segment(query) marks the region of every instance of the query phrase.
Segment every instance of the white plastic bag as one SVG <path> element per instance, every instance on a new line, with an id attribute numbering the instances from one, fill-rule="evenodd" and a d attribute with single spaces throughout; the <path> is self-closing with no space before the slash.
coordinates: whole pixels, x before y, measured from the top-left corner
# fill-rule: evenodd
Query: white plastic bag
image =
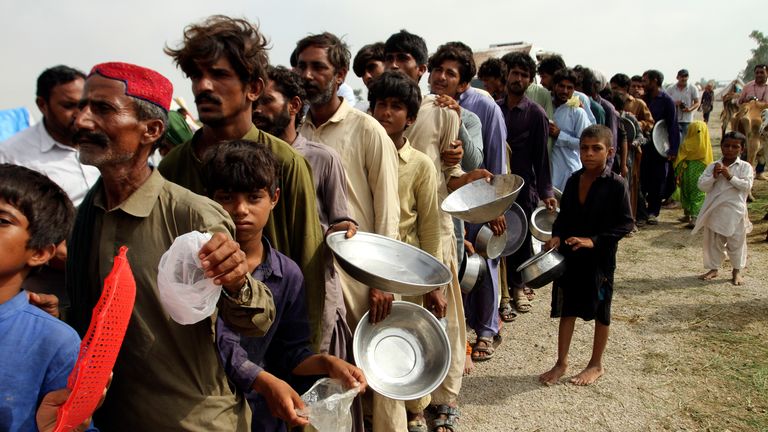
<path id="1" fill-rule="evenodd" d="M 212 234 L 193 231 L 176 238 L 171 246 L 161 257 L 158 268 L 158 286 L 161 302 L 165 310 L 175 322 L 185 325 L 197 323 L 213 313 L 221 293 L 221 287 L 214 284 L 213 279 L 205 277 L 198 254 L 203 245 L 211 239 Z"/>
<path id="2" fill-rule="evenodd" d="M 352 416 L 350 408 L 353 400 L 359 392 L 359 385 L 346 391 L 342 382 L 336 379 L 323 378 L 318 381 L 301 397 L 307 409 L 297 411 L 298 415 L 309 419 L 310 424 L 320 432 L 331 432 L 350 431 L 352 427 Z"/>

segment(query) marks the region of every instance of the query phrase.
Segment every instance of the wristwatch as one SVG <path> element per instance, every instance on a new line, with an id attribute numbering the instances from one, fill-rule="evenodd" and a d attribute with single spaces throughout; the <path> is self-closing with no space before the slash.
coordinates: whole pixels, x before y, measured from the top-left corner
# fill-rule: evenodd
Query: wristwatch
<path id="1" fill-rule="evenodd" d="M 246 280 L 243 285 L 237 293 L 233 295 L 229 293 L 226 289 L 222 287 L 222 291 L 225 297 L 231 301 L 238 305 L 244 305 L 250 303 L 252 296 L 252 289 L 247 279 Z"/>

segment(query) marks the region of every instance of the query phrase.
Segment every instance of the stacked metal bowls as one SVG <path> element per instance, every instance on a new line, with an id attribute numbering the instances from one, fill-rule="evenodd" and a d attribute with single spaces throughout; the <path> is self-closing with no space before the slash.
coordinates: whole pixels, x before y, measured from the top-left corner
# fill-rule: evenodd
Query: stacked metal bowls
<path id="1" fill-rule="evenodd" d="M 524 184 L 522 177 L 514 174 L 506 174 L 502 175 L 496 175 L 489 181 L 485 179 L 480 179 L 469 183 L 449 194 L 441 204 L 441 209 L 455 217 L 470 223 L 479 224 L 491 221 L 501 215 L 514 203 Z"/>

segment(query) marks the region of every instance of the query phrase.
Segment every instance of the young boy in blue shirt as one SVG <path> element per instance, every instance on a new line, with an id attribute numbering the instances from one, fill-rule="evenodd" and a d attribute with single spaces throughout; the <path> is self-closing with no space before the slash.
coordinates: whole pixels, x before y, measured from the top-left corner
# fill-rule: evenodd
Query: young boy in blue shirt
<path id="1" fill-rule="evenodd" d="M 275 432 L 287 431 L 289 426 L 305 426 L 308 420 L 297 416 L 296 409 L 305 408 L 298 394 L 288 383 L 294 376 L 325 375 L 339 379 L 347 386 L 360 385 L 362 390 L 366 385 L 364 374 L 360 369 L 334 356 L 312 353 L 303 277 L 298 265 L 289 258 L 273 248 L 262 231 L 279 198 L 280 190 L 277 186 L 277 162 L 271 151 L 265 145 L 243 140 L 233 140 L 214 147 L 205 155 L 204 172 L 209 195 L 229 213 L 236 227 L 236 239 L 245 255 L 248 267 L 255 280 L 266 285 L 272 291 L 276 314 L 271 327 L 263 337 L 243 337 L 232 330 L 219 318 L 216 325 L 216 339 L 222 361 L 228 376 L 245 395 L 253 412 L 252 431 Z M 294 211 L 316 211 L 308 209 L 294 209 Z"/>
<path id="2" fill-rule="evenodd" d="M 559 214 L 553 226 L 552 237 L 545 245 L 545 249 L 558 248 L 565 258 L 566 269 L 564 275 L 553 283 L 551 317 L 560 317 L 558 337 L 558 358 L 554 367 L 538 377 L 541 383 L 548 385 L 556 384 L 565 373 L 568 365 L 567 359 L 576 319 L 595 320 L 595 332 L 591 359 L 585 369 L 569 381 L 575 385 L 588 385 L 594 383 L 603 373 L 602 356 L 608 340 L 611 302 L 618 241 L 632 230 L 633 222 L 626 183 L 620 176 L 612 172 L 606 163 L 614 157 L 611 130 L 601 125 L 592 125 L 583 130 L 580 139 L 580 155 L 582 169 L 574 173 L 567 181 L 562 197 Z"/>
<path id="3" fill-rule="evenodd" d="M 66 387 L 68 378 L 77 360 L 80 343 L 77 333 L 68 325 L 29 303 L 29 294 L 21 288 L 24 279 L 54 256 L 57 247 L 69 234 L 75 216 L 72 204 L 64 191 L 44 175 L 20 166 L 0 163 L 0 336 L 0 402 L 0 431 L 39 431 L 35 416 L 43 398 L 49 393 Z"/>

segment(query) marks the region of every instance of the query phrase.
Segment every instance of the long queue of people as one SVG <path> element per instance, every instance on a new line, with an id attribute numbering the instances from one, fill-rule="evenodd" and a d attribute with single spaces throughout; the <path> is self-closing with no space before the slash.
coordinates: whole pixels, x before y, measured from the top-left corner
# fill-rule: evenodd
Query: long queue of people
<path id="1" fill-rule="evenodd" d="M 120 62 L 96 64 L 87 74 L 63 65 L 46 70 L 38 80 L 36 101 L 44 120 L 0 144 L 0 254 L 0 325 L 3 351 L 18 353 L 1 359 L 0 424 L 4 430 L 51 430 L 78 348 L 118 248 L 126 245 L 137 288 L 136 302 L 108 392 L 86 428 L 106 430 L 279 431 L 309 424 L 296 410 L 304 407 L 299 395 L 319 376 L 329 376 L 365 391 L 352 405 L 355 431 L 459 431 L 459 399 L 463 376 L 473 361 L 490 361 L 502 339 L 500 327 L 533 307 L 518 266 L 533 256 L 534 242 L 529 232 L 515 254 L 486 260 L 486 275 L 470 293 L 461 293 L 461 264 L 473 253 L 482 224 L 463 223 L 440 210 L 439 203 L 451 192 L 470 182 L 512 172 L 526 181 L 517 199 L 528 218 L 539 205 L 562 211 L 544 248 L 557 248 L 576 264 L 554 285 L 552 317 L 561 317 L 557 362 L 539 381 L 554 385 L 564 376 L 574 319 L 595 320 L 595 344 L 590 362 L 571 382 L 587 386 L 603 375 L 602 354 L 607 342 L 617 242 L 645 223 L 656 224 L 664 200 L 670 198 L 678 177 L 688 220 L 695 226 L 704 197 L 695 190 L 702 173 L 730 180 L 738 177 L 732 157 L 727 167 L 714 168 L 706 130 L 691 119 L 701 100 L 685 69 L 678 73 L 678 83 L 665 92 L 663 75 L 654 69 L 634 77 L 619 73 L 606 82 L 597 72 L 581 66 L 568 67 L 558 54 L 535 61 L 528 53 L 514 52 L 476 67 L 471 48 L 460 42 L 446 42 L 430 55 L 423 37 L 403 30 L 360 49 L 354 58 L 341 38 L 326 32 L 298 40 L 288 68 L 269 64 L 266 37 L 248 20 L 215 15 L 185 28 L 181 44 L 164 50 L 190 80 L 200 123 L 190 125 L 188 111 L 172 109 L 173 87 L 168 79 L 146 67 Z M 367 388 L 365 374 L 354 365 L 351 346 L 354 330 L 366 312 L 372 324 L 386 319 L 397 296 L 363 284 L 336 268 L 323 240 L 334 231 L 353 237 L 358 230 L 398 239 L 437 257 L 452 272 L 451 283 L 412 300 L 444 320 L 451 353 L 448 375 L 435 391 L 416 401 L 396 401 Z M 178 236 L 193 231 L 215 233 L 198 253 L 204 273 L 223 289 L 215 314 L 195 324 L 181 325 L 171 319 L 159 299 L 157 277 L 160 258 Z M 707 227 L 708 277 L 714 277 L 727 242 L 736 282 L 746 251 L 735 246 L 743 232 L 737 227 L 728 235 Z M 354 105 L 338 95 L 351 65 L 368 89 L 368 102 Z M 669 145 L 667 156 L 657 153 L 650 132 L 660 119 L 666 120 Z M 506 233 L 504 215 L 486 223 L 495 235 Z M 699 221 L 723 219 L 705 203 Z M 431 94 L 422 95 L 419 84 L 426 75 Z M 470 85 L 477 75 L 485 89 Z M 728 143 L 745 144 L 736 133 Z M 477 336 L 468 342 L 468 328 Z"/>

